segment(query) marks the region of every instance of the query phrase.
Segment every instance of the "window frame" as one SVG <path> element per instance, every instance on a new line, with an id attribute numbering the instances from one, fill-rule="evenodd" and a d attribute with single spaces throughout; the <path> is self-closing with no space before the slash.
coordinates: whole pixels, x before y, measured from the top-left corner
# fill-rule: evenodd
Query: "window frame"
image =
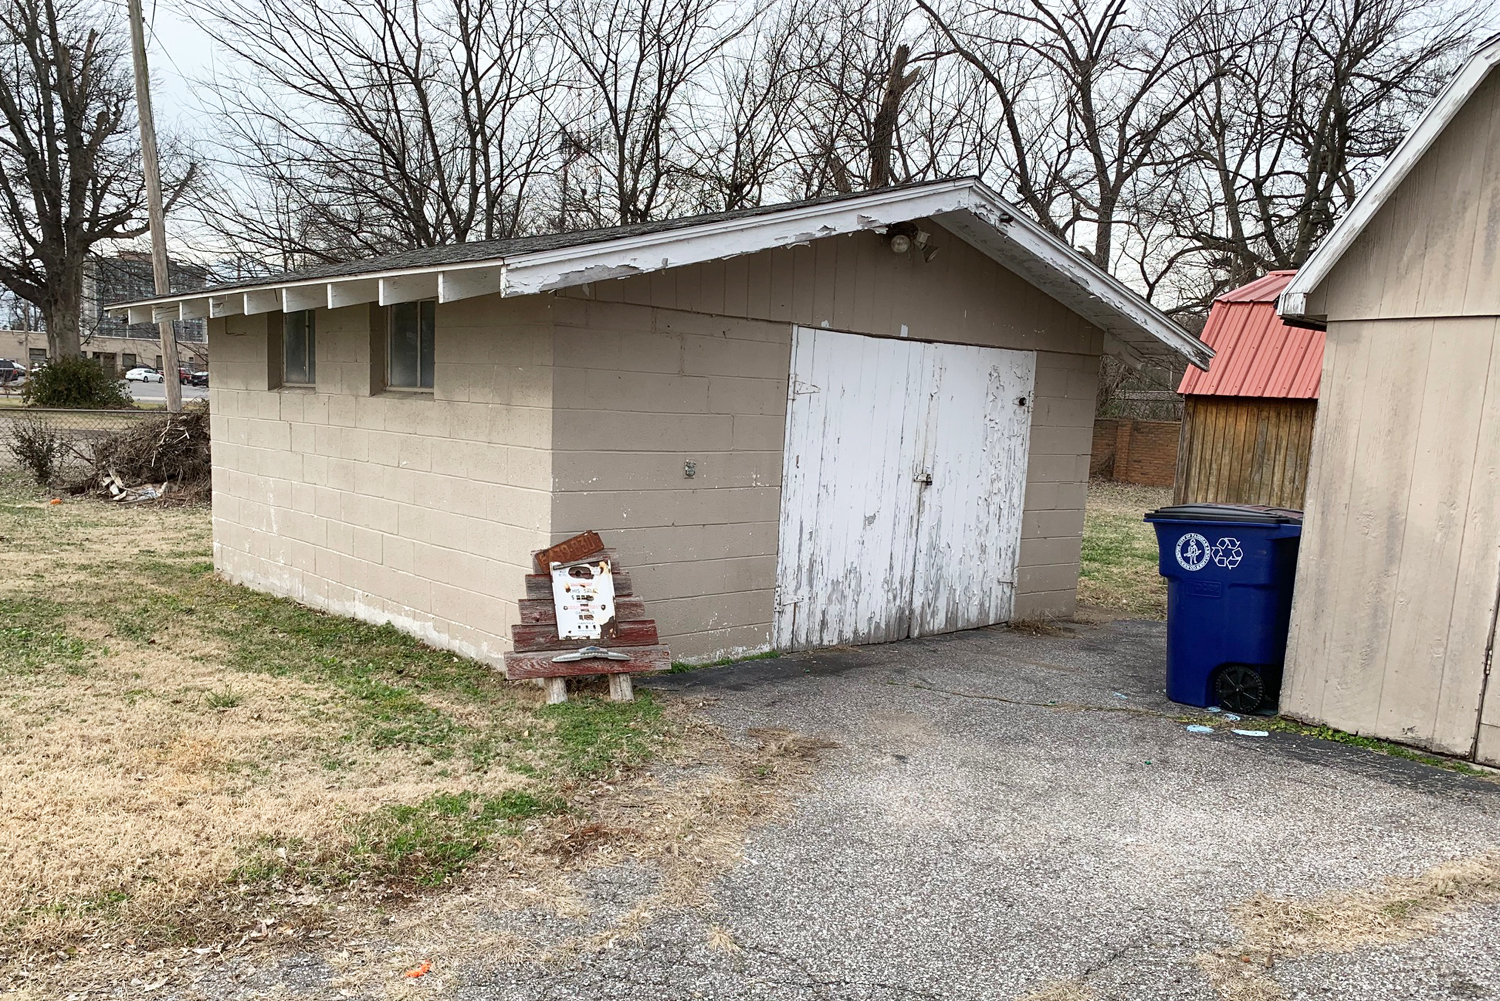
<path id="1" fill-rule="evenodd" d="M 315 388 L 317 383 L 316 372 L 316 309 L 305 309 L 282 313 L 281 386 L 289 388 Z M 302 317 L 304 326 L 302 340 L 304 351 L 304 358 L 306 381 L 292 379 L 289 375 L 289 359 L 288 355 L 292 342 L 288 335 L 288 329 L 294 317 Z"/>
<path id="2" fill-rule="evenodd" d="M 385 374 L 384 383 L 387 390 L 401 393 L 430 394 L 434 391 L 436 342 L 436 297 L 389 305 L 386 310 L 385 353 Z M 414 364 L 417 380 L 416 384 L 399 384 L 394 381 L 393 374 L 396 357 L 397 316 L 404 306 L 415 310 L 417 329 L 417 349 Z M 430 355 L 424 367 L 422 349 L 423 311 L 430 311 L 432 331 L 431 343 L 428 349 Z M 425 373 L 430 381 L 424 385 L 422 379 Z"/>

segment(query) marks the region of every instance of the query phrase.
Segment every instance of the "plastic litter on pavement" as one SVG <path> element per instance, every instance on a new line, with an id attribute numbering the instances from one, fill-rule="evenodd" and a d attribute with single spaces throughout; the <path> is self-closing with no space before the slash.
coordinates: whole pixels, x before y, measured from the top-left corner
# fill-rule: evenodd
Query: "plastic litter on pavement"
<path id="1" fill-rule="evenodd" d="M 1269 731 L 1259 730 L 1235 729 L 1231 732 L 1242 736 L 1253 737 L 1265 737 L 1269 736 Z"/>
<path id="2" fill-rule="evenodd" d="M 1186 726 L 1186 730 L 1191 733 L 1210 734 L 1214 732 L 1214 728 L 1199 724 L 1191 724 Z"/>

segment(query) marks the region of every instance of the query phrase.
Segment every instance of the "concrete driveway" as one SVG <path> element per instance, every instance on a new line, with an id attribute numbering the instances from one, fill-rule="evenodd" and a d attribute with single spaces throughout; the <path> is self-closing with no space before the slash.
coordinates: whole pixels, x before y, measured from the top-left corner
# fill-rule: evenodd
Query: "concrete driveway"
<path id="1" fill-rule="evenodd" d="M 1417 876 L 1442 862 L 1480 857 L 1500 845 L 1500 783 L 1287 733 L 1261 738 L 1187 733 L 1162 693 L 1164 628 L 1158 623 L 1120 622 L 1048 637 L 989 630 L 852 651 L 784 658 L 661 678 L 651 688 L 700 701 L 729 730 L 781 725 L 838 741 L 788 820 L 760 829 L 706 911 L 649 928 L 639 941 L 562 967 L 474 970 L 462 996 L 503 998 L 662 997 L 842 999 L 951 998 L 1471 998 L 1500 996 L 1499 913 L 1487 876 L 1418 923 L 1361 928 L 1358 890 L 1374 889 L 1377 915 L 1421 891 L 1398 884 L 1393 905 L 1382 902 L 1382 879 Z M 1232 908 L 1258 894 L 1311 901 L 1314 926 L 1348 923 L 1347 934 L 1317 937 L 1301 948 L 1294 936 L 1265 951 L 1232 920 Z M 703 946 L 709 925 L 726 929 L 738 949 L 717 952 Z"/>
<path id="2" fill-rule="evenodd" d="M 998 999 L 1045 1001 L 1205 998 L 1264 1001 L 1286 998 L 1424 999 L 1500 997 L 1500 861 L 1500 782 L 1281 732 L 1262 738 L 1188 733 L 1161 692 L 1165 629 L 1158 623 L 1116 622 L 1043 637 L 993 630 L 703 670 L 647 682 L 659 694 L 698 706 L 731 734 L 779 726 L 838 742 L 819 761 L 808 788 L 778 819 L 752 830 L 742 859 L 711 886 L 707 901 L 645 917 L 602 947 L 507 959 L 502 948 L 414 985 L 389 972 L 384 991 L 419 987 L 471 999 Z M 593 870 L 572 917 L 542 908 L 506 909 L 481 894 L 462 904 L 460 923 L 426 923 L 371 940 L 258 965 L 236 963 L 200 984 L 212 996 L 346 996 L 372 993 L 349 978 L 353 963 L 370 972 L 402 946 L 417 951 L 464 928 L 557 943 L 615 925 L 658 877 L 643 866 L 624 864 Z"/>

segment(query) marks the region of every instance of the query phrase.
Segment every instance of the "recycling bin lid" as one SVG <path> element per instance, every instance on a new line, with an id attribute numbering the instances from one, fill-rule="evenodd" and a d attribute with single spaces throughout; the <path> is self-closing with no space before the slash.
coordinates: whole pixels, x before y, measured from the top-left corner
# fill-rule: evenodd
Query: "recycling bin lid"
<path id="1" fill-rule="evenodd" d="M 1303 511 L 1258 505 L 1211 503 L 1197 503 L 1162 507 L 1145 515 L 1146 521 L 1186 521 L 1190 522 L 1215 521 L 1260 524 L 1300 524 L 1303 519 Z"/>

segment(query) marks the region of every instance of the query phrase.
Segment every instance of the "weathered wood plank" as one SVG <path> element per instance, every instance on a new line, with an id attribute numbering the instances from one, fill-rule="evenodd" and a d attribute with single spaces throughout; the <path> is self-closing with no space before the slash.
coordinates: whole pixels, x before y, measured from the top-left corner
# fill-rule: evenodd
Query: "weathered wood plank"
<path id="1" fill-rule="evenodd" d="M 646 646 L 658 644 L 659 640 L 655 621 L 650 619 L 628 620 L 605 624 L 601 638 L 596 640 L 564 639 L 558 637 L 555 624 L 519 624 L 512 626 L 512 642 L 516 652 L 527 652 L 547 650 L 573 650 L 590 644 L 610 647 L 623 646 Z"/>
<path id="2" fill-rule="evenodd" d="M 527 624 L 556 624 L 556 612 L 553 600 L 549 597 L 545 599 L 527 598 L 519 602 L 520 622 Z M 634 597 L 626 598 L 617 598 L 615 605 L 616 618 L 623 621 L 647 618 L 643 599 Z"/>
<path id="3" fill-rule="evenodd" d="M 1484 660 L 1497 600 L 1500 596 L 1500 322 L 1490 318 L 1491 349 L 1483 411 L 1476 434 L 1463 535 L 1446 646 L 1447 654 L 1439 687 L 1438 706 L 1434 730 L 1434 747 L 1465 749 L 1466 742 L 1475 741 L 1474 692 L 1481 695 L 1478 759 L 1493 764 L 1500 760 L 1500 746 L 1485 738 L 1500 722 L 1500 683 L 1492 669 L 1487 689 L 1484 677 Z"/>
<path id="4" fill-rule="evenodd" d="M 565 662 L 556 662 L 552 658 L 557 655 L 553 652 L 506 653 L 504 657 L 507 678 L 512 680 L 553 677 L 572 677 L 633 672 L 662 671 L 670 668 L 670 655 L 667 646 L 658 646 L 622 648 L 621 652 L 630 653 L 630 661 L 616 661 L 601 659 Z"/>
<path id="5" fill-rule="evenodd" d="M 1251 503 L 1302 509 L 1305 498 L 1306 470 L 1309 459 L 1317 402 L 1308 400 L 1256 399 L 1219 397 L 1191 397 L 1186 401 L 1174 502 Z"/>

